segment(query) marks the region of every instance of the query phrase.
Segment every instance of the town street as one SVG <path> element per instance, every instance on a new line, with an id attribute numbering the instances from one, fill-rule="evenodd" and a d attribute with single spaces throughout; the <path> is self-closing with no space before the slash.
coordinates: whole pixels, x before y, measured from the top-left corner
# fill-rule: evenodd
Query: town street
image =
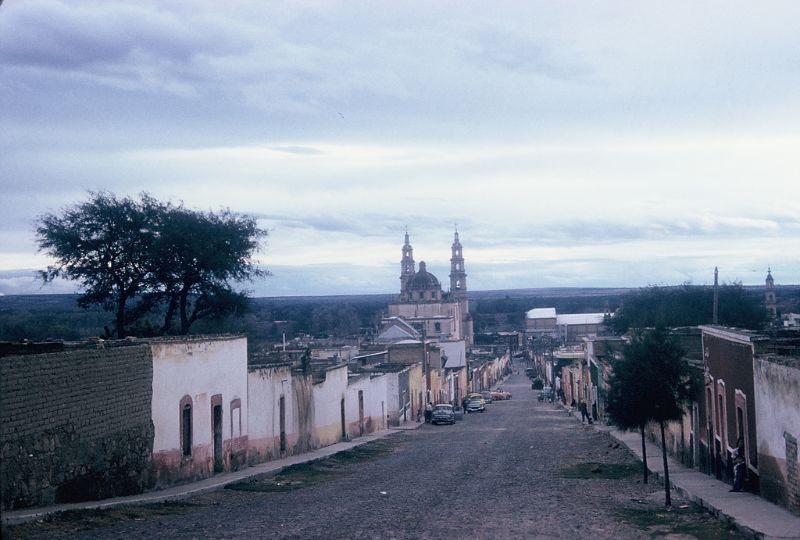
<path id="1" fill-rule="evenodd" d="M 454 426 L 423 425 L 417 430 L 402 431 L 328 461 L 299 466 L 278 476 L 241 483 L 238 489 L 218 490 L 174 503 L 65 516 L 49 522 L 19 526 L 8 531 L 15 537 L 138 537 L 187 538 L 256 537 L 309 538 L 649 538 L 669 533 L 691 534 L 698 537 L 736 538 L 714 519 L 675 498 L 673 511 L 664 511 L 663 490 L 660 484 L 641 485 L 640 466 L 625 447 L 568 415 L 562 408 L 538 401 L 521 369 L 501 386 L 513 393 L 513 400 L 488 404 L 486 413 L 469 415 Z"/>

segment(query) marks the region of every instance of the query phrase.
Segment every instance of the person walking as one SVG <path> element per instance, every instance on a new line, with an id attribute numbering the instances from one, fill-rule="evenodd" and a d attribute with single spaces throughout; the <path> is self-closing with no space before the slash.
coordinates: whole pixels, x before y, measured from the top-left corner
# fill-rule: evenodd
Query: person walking
<path id="1" fill-rule="evenodd" d="M 581 401 L 579 406 L 581 414 L 581 420 L 583 424 L 588 418 L 588 423 L 591 424 L 593 423 L 591 416 L 588 413 L 588 409 L 585 401 Z"/>
<path id="2" fill-rule="evenodd" d="M 729 491 L 734 492 L 738 492 L 742 491 L 742 487 L 744 480 L 746 465 L 744 453 L 744 442 L 742 437 L 739 437 L 737 443 L 737 447 L 732 454 L 734 479 L 733 487 Z"/>

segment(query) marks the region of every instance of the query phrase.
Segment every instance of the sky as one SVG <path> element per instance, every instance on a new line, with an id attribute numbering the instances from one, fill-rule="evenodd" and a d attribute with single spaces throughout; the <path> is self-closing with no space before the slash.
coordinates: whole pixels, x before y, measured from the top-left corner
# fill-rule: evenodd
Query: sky
<path id="1" fill-rule="evenodd" d="M 800 283 L 800 31 L 800 3 L 793 1 L 607 2 L 325 1 L 271 2 L 7 0 L 0 7 L 0 294 L 70 292 L 75 283 L 40 284 L 31 276 L 52 261 L 39 251 L 33 231 L 38 217 L 87 199 L 90 190 L 134 197 L 143 192 L 201 210 L 229 209 L 256 217 L 269 234 L 256 259 L 274 275 L 246 286 L 257 296 L 398 293 L 403 234 L 408 230 L 416 257 L 446 285 L 453 231 L 458 226 L 470 290 L 545 287 L 636 287 L 654 284 L 711 283 L 717 265 L 723 282 L 762 283 L 770 266 L 777 284 Z"/>

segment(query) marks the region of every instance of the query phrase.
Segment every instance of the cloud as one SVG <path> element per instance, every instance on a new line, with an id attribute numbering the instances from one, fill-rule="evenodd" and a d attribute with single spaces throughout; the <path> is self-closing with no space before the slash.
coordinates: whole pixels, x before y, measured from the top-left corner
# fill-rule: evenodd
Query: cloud
<path id="1" fill-rule="evenodd" d="M 145 191 L 201 209 L 229 208 L 256 216 L 271 233 L 263 258 L 268 265 L 295 267 L 312 262 L 349 271 L 349 264 L 373 269 L 397 261 L 403 231 L 408 227 L 417 256 L 446 271 L 454 222 L 458 223 L 472 264 L 498 264 L 497 280 L 525 280 L 524 265 L 545 276 L 555 269 L 542 261 L 571 261 L 577 278 L 601 281 L 612 255 L 643 275 L 657 273 L 666 251 L 687 262 L 687 275 L 703 252 L 732 264 L 732 254 L 747 244 L 752 260 L 787 261 L 800 238 L 800 188 L 797 183 L 800 70 L 795 69 L 800 36 L 795 29 L 800 3 L 777 1 L 758 11 L 745 2 L 647 4 L 566 2 L 550 4 L 497 1 L 491 5 L 420 1 L 362 4 L 306 0 L 282 3 L 130 2 L 28 0 L 3 4 L 0 20 L 0 186 L 3 190 L 1 268 L 37 266 L 31 228 L 35 216 L 84 199 L 87 190 L 107 189 L 126 196 Z M 330 287 L 344 286 L 329 276 Z"/>

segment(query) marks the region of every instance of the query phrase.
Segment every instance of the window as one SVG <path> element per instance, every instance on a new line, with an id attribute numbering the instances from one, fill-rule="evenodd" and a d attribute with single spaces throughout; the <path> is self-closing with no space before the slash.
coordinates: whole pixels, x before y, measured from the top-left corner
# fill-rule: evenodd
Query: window
<path id="1" fill-rule="evenodd" d="M 727 438 L 728 432 L 727 420 L 726 397 L 725 393 L 726 389 L 724 380 L 717 380 L 717 408 L 716 412 L 717 416 L 717 434 L 720 439 L 724 449 L 728 442 Z"/>
<path id="2" fill-rule="evenodd" d="M 180 416 L 180 432 L 182 456 L 187 457 L 192 456 L 192 429 L 193 425 L 192 404 L 192 400 L 190 396 L 186 395 L 181 399 L 179 412 Z"/>
<path id="3" fill-rule="evenodd" d="M 230 405 L 231 411 L 231 438 L 237 438 L 241 436 L 241 400 L 237 398 L 232 400 Z"/>
<path id="4" fill-rule="evenodd" d="M 441 331 L 441 323 L 437 322 L 433 325 L 435 326 L 435 331 L 436 333 L 440 333 Z"/>

